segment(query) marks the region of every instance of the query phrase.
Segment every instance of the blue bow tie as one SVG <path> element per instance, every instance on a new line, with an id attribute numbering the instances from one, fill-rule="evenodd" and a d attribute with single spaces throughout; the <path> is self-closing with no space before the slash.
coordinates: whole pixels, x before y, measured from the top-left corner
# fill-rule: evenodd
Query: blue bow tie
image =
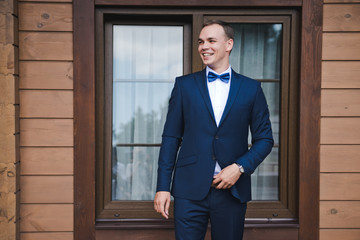
<path id="1" fill-rule="evenodd" d="M 215 81 L 216 79 L 220 79 L 222 82 L 227 83 L 229 82 L 230 78 L 230 74 L 228 73 L 226 73 L 219 75 L 213 72 L 209 72 L 208 75 L 208 81 L 211 82 Z"/>

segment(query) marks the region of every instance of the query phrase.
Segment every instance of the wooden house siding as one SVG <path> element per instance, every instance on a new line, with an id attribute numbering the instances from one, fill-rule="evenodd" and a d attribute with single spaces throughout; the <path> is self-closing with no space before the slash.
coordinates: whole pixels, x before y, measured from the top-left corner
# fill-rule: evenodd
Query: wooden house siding
<path id="1" fill-rule="evenodd" d="M 360 48 L 360 1 L 338 0 L 325 0 L 324 5 L 322 71 L 321 133 L 320 166 L 320 240 L 332 240 L 339 239 L 354 240 L 360 238 L 360 157 Z"/>
<path id="2" fill-rule="evenodd" d="M 74 130 L 73 55 L 73 31 L 72 0 L 25 0 L 17 1 L 0 1 L 0 103 L 0 180 L 2 184 L 0 188 L 0 210 L 8 215 L 0 215 L 0 238 L 28 240 L 74 240 Z M 320 147 L 320 240 L 356 240 L 360 238 L 360 80 L 360 0 L 324 0 L 322 61 Z M 19 165 L 19 155 L 22 161 Z"/>
<path id="3" fill-rule="evenodd" d="M 74 162 L 73 151 L 74 142 L 73 117 L 73 42 L 72 3 L 68 1 L 31 1 L 19 1 L 18 5 L 19 15 L 19 43 L 20 47 L 19 56 L 20 80 L 19 88 L 20 102 L 20 143 L 21 163 L 20 182 L 21 186 L 20 209 L 21 214 L 20 231 L 21 240 L 49 239 L 60 240 L 72 240 L 74 228 L 74 189 L 73 166 Z"/>
<path id="4" fill-rule="evenodd" d="M 18 16 L 16 0 L 10 0 L 6 1 L 0 1 L 0 239 L 19 239 L 19 195 L 20 191 L 19 182 L 19 123 L 18 119 L 19 113 L 18 82 L 18 32 L 17 28 L 18 22 Z"/>

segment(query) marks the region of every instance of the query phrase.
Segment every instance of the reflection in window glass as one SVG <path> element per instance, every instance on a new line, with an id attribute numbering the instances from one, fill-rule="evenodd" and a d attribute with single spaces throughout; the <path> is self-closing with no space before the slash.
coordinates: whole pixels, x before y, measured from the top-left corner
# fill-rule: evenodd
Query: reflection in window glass
<path id="1" fill-rule="evenodd" d="M 234 46 L 230 56 L 230 63 L 233 69 L 239 73 L 262 82 L 262 87 L 268 103 L 269 107 L 275 145 L 271 153 L 252 175 L 252 196 L 253 200 L 279 200 L 278 182 L 279 174 L 279 144 L 280 122 L 280 82 L 281 70 L 282 24 L 232 24 L 235 32 L 235 37 Z M 251 137 L 249 133 L 249 142 L 251 142 Z"/>
<path id="2" fill-rule="evenodd" d="M 113 148 L 112 155 L 112 200 L 152 200 L 155 193 L 158 152 L 161 141 L 161 135 L 167 111 L 168 102 L 173 85 L 175 77 L 183 74 L 183 26 L 155 26 L 115 25 L 113 30 L 113 129 L 112 144 Z"/>

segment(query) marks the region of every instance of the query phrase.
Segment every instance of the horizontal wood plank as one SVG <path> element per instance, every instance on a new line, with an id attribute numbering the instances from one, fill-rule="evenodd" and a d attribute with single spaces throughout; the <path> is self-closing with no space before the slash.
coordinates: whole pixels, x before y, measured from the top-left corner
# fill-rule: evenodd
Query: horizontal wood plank
<path id="1" fill-rule="evenodd" d="M 6 45 L 0 44 L 0 72 L 2 76 L 6 75 L 17 74 L 16 62 L 16 60 L 17 62 L 15 50 L 16 52 L 18 48 L 11 44 L 4 44 Z"/>
<path id="2" fill-rule="evenodd" d="M 360 33 L 323 33 L 323 39 L 322 60 L 360 60 Z"/>
<path id="3" fill-rule="evenodd" d="M 360 201 L 320 201 L 320 228 L 360 228 Z"/>
<path id="4" fill-rule="evenodd" d="M 73 89 L 73 62 L 62 62 L 24 61 L 20 61 L 19 65 L 20 71 L 20 79 L 19 88 L 22 89 Z"/>
<path id="5" fill-rule="evenodd" d="M 7 11 L 6 13 L 4 13 L 0 14 L 0 44 L 6 45 L 7 44 L 14 44 L 18 45 L 18 40 L 17 33 L 18 29 L 17 28 L 18 22 L 17 18 Z"/>
<path id="6" fill-rule="evenodd" d="M 73 118 L 73 91 L 69 90 L 20 90 L 20 107 L 21 105 L 20 114 L 21 118 Z"/>
<path id="7" fill-rule="evenodd" d="M 73 232 L 63 232 L 45 233 L 39 233 L 33 232 L 35 233 L 21 233 L 20 238 L 21 236 L 21 240 L 72 240 L 74 239 L 74 235 Z"/>
<path id="8" fill-rule="evenodd" d="M 324 3 L 355 3 L 360 2 L 360 0 L 324 0 Z"/>
<path id="9" fill-rule="evenodd" d="M 359 189 L 360 183 L 360 173 L 321 173 L 320 176 L 320 200 L 360 200 L 360 193 Z"/>
<path id="10" fill-rule="evenodd" d="M 49 31 L 72 31 L 72 4 L 66 3 L 60 3 L 62 4 L 54 3 L 50 4 L 44 3 L 45 4 L 33 3 L 19 3 L 19 30 Z"/>
<path id="11" fill-rule="evenodd" d="M 356 4 L 325 4 L 324 6 L 323 27 L 323 31 L 360 31 L 360 5 Z"/>
<path id="12" fill-rule="evenodd" d="M 69 32 L 19 32 L 19 43 L 20 47 L 19 58 L 21 60 L 73 60 L 73 34 Z"/>
<path id="13" fill-rule="evenodd" d="M 23 147 L 20 149 L 21 159 L 21 166 L 20 170 L 21 175 L 69 175 L 73 174 L 73 148 L 43 148 L 35 147 L 37 148 L 27 147 Z"/>
<path id="14" fill-rule="evenodd" d="M 149 6 L 161 6 L 159 7 L 167 6 L 171 7 L 171 6 L 175 7 L 180 6 L 187 6 L 187 7 L 191 6 L 195 7 L 196 6 L 204 7 L 209 6 L 216 6 L 221 7 L 225 6 L 234 7 L 248 6 L 252 7 L 257 6 L 262 6 L 260 7 L 269 6 L 302 6 L 302 1 L 300 0 L 254 0 L 250 1 L 246 0 L 224 0 L 220 1 L 216 0 L 207 0 L 187 1 L 183 1 L 180 3 L 176 0 L 159 0 L 155 1 L 141 0 L 133 0 L 130 2 L 126 0 L 95 0 L 95 5 L 102 5 L 125 6 L 142 6 L 140 7 Z"/>
<path id="15" fill-rule="evenodd" d="M 21 197 L 20 202 L 23 203 L 73 203 L 73 176 L 21 176 L 20 180 L 21 188 Z"/>
<path id="16" fill-rule="evenodd" d="M 72 0 L 18 0 L 19 3 L 24 2 L 40 2 L 38 3 L 47 2 L 45 3 L 49 2 L 53 2 L 55 3 L 62 2 L 72 2 Z"/>
<path id="17" fill-rule="evenodd" d="M 325 118 L 327 117 L 321 119 L 321 124 L 320 129 L 321 127 L 320 140 L 321 144 L 360 144 L 360 118 Z"/>
<path id="18" fill-rule="evenodd" d="M 360 116 L 360 88 L 355 90 L 322 90 L 321 107 L 321 116 Z"/>
<path id="19" fill-rule="evenodd" d="M 360 61 L 333 61 L 329 62 L 324 60 L 322 63 L 322 88 L 360 88 Z"/>
<path id="20" fill-rule="evenodd" d="M 20 146 L 73 146 L 73 119 L 21 119 L 20 122 Z"/>
<path id="21" fill-rule="evenodd" d="M 342 239 L 347 240 L 359 240 L 360 234 L 360 229 L 320 229 L 320 240 L 338 240 Z"/>
<path id="22" fill-rule="evenodd" d="M 21 220 L 20 229 L 21 232 L 41 232 L 64 231 L 73 231 L 73 216 L 74 218 L 73 209 L 74 209 L 73 204 L 21 204 L 20 209 Z"/>
<path id="23" fill-rule="evenodd" d="M 359 162 L 360 145 L 320 145 L 320 168 L 321 172 L 360 172 L 360 160 Z"/>

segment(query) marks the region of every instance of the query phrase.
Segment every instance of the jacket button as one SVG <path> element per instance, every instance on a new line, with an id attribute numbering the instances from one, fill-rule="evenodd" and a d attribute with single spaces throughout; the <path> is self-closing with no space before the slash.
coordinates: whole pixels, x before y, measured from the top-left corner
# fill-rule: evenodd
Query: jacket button
<path id="1" fill-rule="evenodd" d="M 213 156 L 212 159 L 215 160 L 216 160 L 216 156 Z"/>
<path id="2" fill-rule="evenodd" d="M 219 136 L 215 136 L 215 139 L 219 139 Z"/>

